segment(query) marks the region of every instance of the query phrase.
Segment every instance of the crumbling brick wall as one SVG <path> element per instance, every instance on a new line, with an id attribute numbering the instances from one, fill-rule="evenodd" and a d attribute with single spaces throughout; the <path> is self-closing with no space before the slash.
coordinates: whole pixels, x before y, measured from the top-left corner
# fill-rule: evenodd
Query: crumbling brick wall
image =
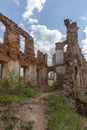
<path id="1" fill-rule="evenodd" d="M 34 47 L 34 42 L 32 37 L 11 20 L 7 18 L 7 17 L 0 13 L 0 22 L 1 22 L 5 25 L 5 29 L 4 36 L 3 44 L 0 44 L 0 77 L 7 77 L 9 73 L 13 71 L 14 73 L 14 75 L 20 76 L 20 69 L 23 68 L 24 76 L 24 77 L 27 82 L 29 81 L 33 84 L 38 84 L 36 83 L 43 84 L 47 84 L 48 70 L 49 72 L 50 67 L 47 66 L 47 54 L 45 54 L 39 51 L 37 53 L 37 58 L 35 58 Z M 83 55 L 82 54 L 80 47 L 79 49 L 78 40 L 78 30 L 77 23 L 75 22 L 69 22 L 71 21 L 67 19 L 63 21 L 67 29 L 67 36 L 65 41 L 60 43 L 56 43 L 56 52 L 53 56 L 53 65 L 52 69 L 56 72 L 57 81 L 59 85 L 63 85 L 68 93 L 72 95 L 73 94 L 76 96 L 80 89 L 81 89 L 87 86 L 87 64 L 85 59 Z M 20 51 L 20 36 L 23 36 L 25 39 L 25 48 L 24 52 Z M 67 48 L 65 52 L 64 49 L 64 48 L 67 44 Z"/>
<path id="2" fill-rule="evenodd" d="M 11 20 L 7 18 L 7 17 L 0 13 L 0 22 L 2 22 L 5 26 L 4 39 L 2 44 L 0 44 L 0 77 L 8 77 L 10 71 L 11 72 L 15 73 L 12 75 L 14 75 L 20 76 L 21 74 L 20 73 L 22 67 L 23 71 L 23 75 L 26 81 L 26 82 L 30 82 L 35 85 L 35 84 L 40 83 L 46 84 L 44 83 L 48 82 L 46 81 L 47 75 L 47 54 L 42 54 L 44 53 L 38 52 L 37 60 L 35 57 L 34 48 L 34 42 L 32 37 L 26 32 L 22 29 L 16 24 Z M 25 48 L 24 52 L 20 51 L 20 47 L 21 41 L 20 36 L 23 36 L 25 39 Z M 38 73 L 39 71 L 39 76 L 37 79 Z"/>
<path id="3" fill-rule="evenodd" d="M 65 22 L 64 23 L 67 29 L 67 36 L 65 41 L 61 43 L 56 43 L 56 54 L 54 59 L 53 57 L 53 61 L 56 57 L 56 62 L 54 61 L 52 62 L 55 62 L 56 70 L 58 75 L 61 74 L 62 78 L 61 83 L 65 88 L 68 94 L 76 96 L 80 90 L 81 88 L 82 90 L 82 88 L 87 86 L 87 80 L 86 76 L 87 72 L 86 70 L 87 66 L 86 61 L 82 53 L 80 47 L 79 49 L 78 40 L 78 30 L 77 23 L 75 22 L 71 22 L 67 19 L 63 21 Z M 64 46 L 67 45 L 67 49 L 65 53 L 64 51 Z M 59 84 L 59 80 L 60 78 L 57 79 L 57 80 Z M 59 66 L 59 72 L 57 69 Z"/>
<path id="4" fill-rule="evenodd" d="M 34 54 L 34 49 L 33 40 L 31 36 L 26 32 L 19 27 L 18 26 L 18 25 L 13 22 L 6 17 L 4 16 L 0 13 L 0 21 L 5 25 L 6 29 L 4 35 L 4 42 L 2 46 L 1 44 L 1 48 L 4 48 L 5 52 L 4 50 L 4 54 L 6 52 L 7 57 L 13 60 L 18 60 L 18 58 L 21 62 L 25 61 L 23 62 L 27 62 L 28 59 L 28 63 L 30 59 L 31 60 L 33 61 L 35 59 Z M 20 35 L 24 37 L 25 39 L 25 47 L 24 56 L 20 51 Z"/>
<path id="5" fill-rule="evenodd" d="M 47 54 L 45 54 L 40 51 L 38 51 L 37 54 L 37 80 L 38 84 L 47 84 L 48 71 L 47 62 Z"/>

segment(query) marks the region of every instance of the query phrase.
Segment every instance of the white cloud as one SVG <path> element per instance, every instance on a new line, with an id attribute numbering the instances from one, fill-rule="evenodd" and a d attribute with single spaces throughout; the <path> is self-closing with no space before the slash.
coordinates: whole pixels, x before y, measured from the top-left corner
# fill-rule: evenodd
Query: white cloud
<path id="1" fill-rule="evenodd" d="M 36 19 L 30 18 L 29 21 L 30 24 L 33 24 L 38 23 L 38 20 Z"/>
<path id="2" fill-rule="evenodd" d="M 87 38 L 87 25 L 83 31 L 85 34 Z"/>
<path id="3" fill-rule="evenodd" d="M 5 30 L 5 25 L 4 27 L 3 23 L 0 22 L 0 31 L 4 32 Z"/>
<path id="4" fill-rule="evenodd" d="M 41 11 L 43 8 L 44 3 L 45 5 L 46 0 L 27 0 L 27 5 L 25 9 L 25 13 L 24 11 L 23 17 L 26 21 L 26 19 L 29 19 L 29 16 L 30 18 L 33 14 L 33 12 L 36 8 L 38 12 L 42 12 Z"/>
<path id="5" fill-rule="evenodd" d="M 55 47 L 55 43 L 61 41 L 63 35 L 62 34 L 62 33 L 57 30 L 51 30 L 46 27 L 47 26 L 39 25 L 32 25 L 31 28 L 32 31 L 30 33 L 34 39 L 35 51 L 39 50 L 45 53 L 48 53 L 49 58 L 49 62 L 52 57 L 53 52 L 54 54 Z"/>
<path id="6" fill-rule="evenodd" d="M 19 0 L 14 0 L 14 1 L 18 7 L 19 5 L 20 7 L 20 3 Z"/>
<path id="7" fill-rule="evenodd" d="M 87 59 L 87 25 L 83 31 L 85 34 L 85 39 L 82 40 L 82 51 L 86 59 Z"/>
<path id="8" fill-rule="evenodd" d="M 3 39 L 1 37 L 0 40 L 0 44 L 3 43 Z"/>
<path id="9" fill-rule="evenodd" d="M 64 52 L 67 52 L 68 45 L 67 43 L 64 47 Z"/>
<path id="10" fill-rule="evenodd" d="M 83 16 L 80 18 L 83 20 L 87 20 L 87 17 Z"/>
<path id="11" fill-rule="evenodd" d="M 47 0 L 27 0 L 27 6 L 25 7 L 25 11 L 22 16 L 24 21 L 25 19 L 28 25 L 29 24 L 30 26 L 29 31 L 31 27 L 31 32 L 29 33 L 34 39 L 35 52 L 37 53 L 37 50 L 39 50 L 45 53 L 48 53 L 48 57 L 49 55 L 48 59 L 49 65 L 52 59 L 52 56 L 55 50 L 55 43 L 61 41 L 61 39 L 65 37 L 66 36 L 62 35 L 62 33 L 57 30 L 58 29 L 52 30 L 48 29 L 45 25 L 40 25 L 38 24 L 38 20 L 34 18 L 34 11 L 37 10 L 39 12 L 41 12 L 46 1 Z"/>
<path id="12" fill-rule="evenodd" d="M 20 52 L 21 50 L 24 54 L 25 46 L 25 38 L 22 36 L 20 36 Z"/>
<path id="13" fill-rule="evenodd" d="M 3 39 L 5 30 L 5 27 L 3 23 L 1 21 L 0 23 L 0 43 L 3 43 Z"/>

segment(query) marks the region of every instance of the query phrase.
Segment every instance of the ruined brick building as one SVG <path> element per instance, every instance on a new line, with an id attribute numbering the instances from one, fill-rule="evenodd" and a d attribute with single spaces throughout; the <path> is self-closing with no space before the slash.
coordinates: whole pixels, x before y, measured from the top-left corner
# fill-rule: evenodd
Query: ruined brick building
<path id="1" fill-rule="evenodd" d="M 2 77 L 4 78 L 8 76 L 9 72 L 14 72 L 13 76 L 14 75 L 20 76 L 20 71 L 22 67 L 23 69 L 23 75 L 27 83 L 29 80 L 31 83 L 35 85 L 35 84 L 39 83 L 43 84 L 47 82 L 46 80 L 47 78 L 47 54 L 43 54 L 42 52 L 38 51 L 37 58 L 36 60 L 34 50 L 34 44 L 33 39 L 28 33 L 23 30 L 16 24 L 11 20 L 9 19 L 5 16 L 0 13 L 0 22 L 2 22 L 5 26 L 4 38 L 3 43 L 0 44 L 0 77 Z M 25 39 L 25 48 L 24 52 L 20 51 L 20 36 L 23 36 Z"/>
<path id="2" fill-rule="evenodd" d="M 59 85 L 63 85 L 69 93 L 75 92 L 74 94 L 75 96 L 77 92 L 87 86 L 87 64 L 85 59 L 83 55 L 82 54 L 80 47 L 79 49 L 78 40 L 78 29 L 77 24 L 76 22 L 72 22 L 72 23 L 67 19 L 63 21 L 65 22 L 64 23 L 67 29 L 67 36 L 65 41 L 60 43 L 61 42 L 57 43 L 56 44 L 56 52 L 53 56 L 53 64 L 55 67 L 55 68 L 57 75 L 57 82 Z M 66 46 L 66 52 L 64 49 Z"/>
<path id="3" fill-rule="evenodd" d="M 60 43 L 56 43 L 56 46 L 55 53 L 53 56 L 53 64 L 51 67 L 47 66 L 47 54 L 43 54 L 42 52 L 38 51 L 37 54 L 37 58 L 35 58 L 34 47 L 34 42 L 32 37 L 11 20 L 9 19 L 5 16 L 0 13 L 0 22 L 2 22 L 5 26 L 4 39 L 2 44 L 0 44 L 0 77 L 8 77 L 9 72 L 14 72 L 14 75 L 20 76 L 20 71 L 22 67 L 23 69 L 23 75 L 27 83 L 29 81 L 33 84 L 47 84 L 47 82 L 48 72 L 53 71 L 56 73 L 56 82 L 60 85 L 64 86 L 69 91 L 77 90 L 79 88 L 86 87 L 87 83 L 87 76 L 86 78 L 87 70 L 86 72 L 87 68 L 86 61 L 83 56 L 78 44 L 78 29 L 76 21 L 71 23 L 68 19 L 64 20 L 65 25 L 67 29 L 67 36 L 65 41 Z M 20 51 L 20 36 L 23 36 L 25 39 L 25 48 L 24 52 Z M 64 51 L 64 49 L 66 46 L 66 51 Z"/>

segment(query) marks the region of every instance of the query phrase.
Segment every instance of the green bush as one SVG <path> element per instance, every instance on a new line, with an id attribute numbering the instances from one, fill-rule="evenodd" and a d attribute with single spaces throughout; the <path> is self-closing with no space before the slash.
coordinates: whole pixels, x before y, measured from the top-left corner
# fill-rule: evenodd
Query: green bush
<path id="1" fill-rule="evenodd" d="M 4 78 L 0 79 L 0 92 L 5 93 L 7 93 L 15 90 L 16 88 L 17 86 L 18 88 L 19 81 L 17 80 L 19 80 L 17 76 L 15 76 L 13 72 L 10 72 L 8 78 Z"/>

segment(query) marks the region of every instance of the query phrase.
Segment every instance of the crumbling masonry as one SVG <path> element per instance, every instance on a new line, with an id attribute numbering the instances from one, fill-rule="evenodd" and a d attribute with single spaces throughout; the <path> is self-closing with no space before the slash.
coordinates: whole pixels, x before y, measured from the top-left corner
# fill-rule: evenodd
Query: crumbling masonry
<path id="1" fill-rule="evenodd" d="M 23 69 L 23 74 L 26 82 L 30 82 L 35 85 L 36 84 L 47 84 L 48 74 L 48 72 L 53 71 L 56 73 L 56 80 L 57 84 L 61 85 L 61 86 L 65 87 L 66 91 L 70 94 L 74 93 L 76 95 L 78 91 L 79 90 L 87 86 L 87 68 L 86 61 L 83 56 L 78 44 L 78 29 L 76 21 L 71 23 L 68 19 L 64 20 L 64 23 L 67 29 L 67 36 L 65 41 L 60 43 L 56 43 L 56 47 L 55 51 L 56 51 L 54 55 L 53 56 L 53 65 L 50 67 L 47 66 L 47 54 L 43 54 L 42 52 L 38 51 L 37 54 L 37 58 L 35 58 L 34 49 L 34 44 L 33 39 L 29 34 L 19 27 L 13 21 L 9 19 L 5 16 L 0 13 L 0 22 L 2 22 L 5 26 L 4 39 L 2 44 L 0 44 L 0 76 L 1 78 L 8 77 L 9 72 L 14 72 L 14 75 L 20 76 L 20 71 L 22 67 Z M 25 39 L 25 48 L 24 52 L 20 51 L 20 36 L 23 36 Z M 66 47 L 66 52 L 65 50 Z"/>
<path id="2" fill-rule="evenodd" d="M 12 75 L 20 76 L 20 71 L 22 67 L 23 69 L 23 75 L 26 81 L 26 82 L 30 82 L 34 85 L 38 83 L 44 84 L 45 82 L 46 84 L 47 72 L 47 54 L 43 54 L 42 52 L 38 51 L 37 58 L 37 59 L 35 58 L 34 49 L 34 45 L 33 38 L 26 32 L 19 27 L 11 20 L 10 20 L 5 16 L 3 16 L 0 12 L 0 22 L 2 22 L 5 26 L 6 29 L 5 30 L 3 43 L 1 44 L 0 45 L 0 77 L 4 78 L 8 76 L 9 72 L 13 72 L 14 74 Z M 20 50 L 20 36 L 23 36 L 25 39 L 25 48 L 24 53 L 21 51 Z"/>
<path id="3" fill-rule="evenodd" d="M 85 60 L 83 55 L 82 54 L 80 47 L 79 49 L 78 40 L 78 29 L 77 24 L 76 22 L 72 22 L 72 23 L 67 19 L 63 21 L 65 22 L 64 23 L 67 29 L 67 36 L 65 41 L 61 43 L 56 43 L 56 52 L 53 56 L 53 63 L 56 69 L 57 75 L 57 83 L 60 85 L 64 86 L 66 90 L 70 95 L 74 94 L 75 97 L 78 93 L 78 92 L 82 90 L 82 89 L 87 87 L 87 67 L 86 60 Z M 64 50 L 65 48 L 66 46 L 66 51 Z"/>

